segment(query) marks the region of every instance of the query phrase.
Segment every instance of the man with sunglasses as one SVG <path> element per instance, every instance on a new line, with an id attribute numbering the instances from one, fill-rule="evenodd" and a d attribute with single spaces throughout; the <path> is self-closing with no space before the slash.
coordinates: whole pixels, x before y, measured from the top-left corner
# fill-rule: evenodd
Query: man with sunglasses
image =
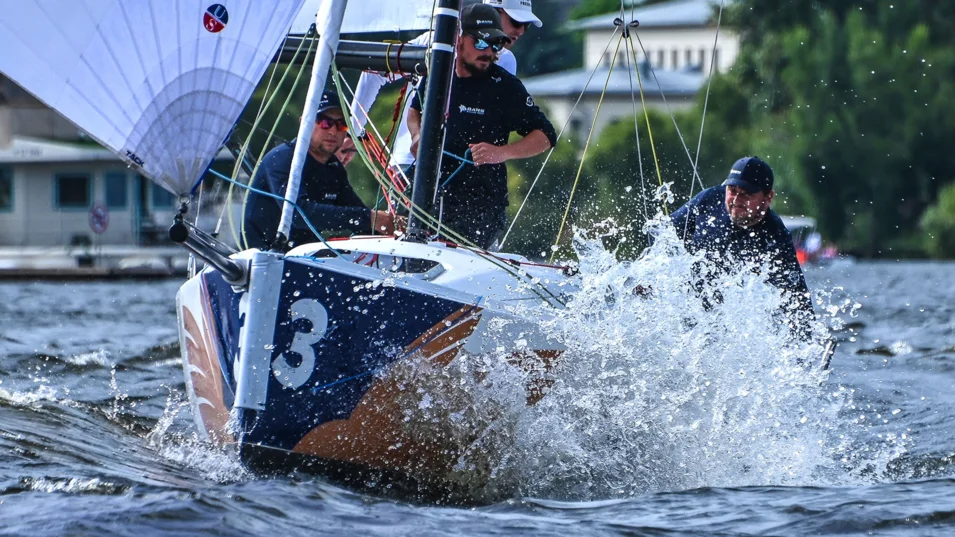
<path id="1" fill-rule="evenodd" d="M 541 28 L 542 23 L 531 11 L 531 0 L 484 0 L 484 3 L 496 8 L 501 16 L 503 32 L 512 40 L 497 52 L 496 63 L 512 75 L 516 75 L 517 67 L 516 57 L 508 48 L 523 35 L 529 23 Z M 351 106 L 355 130 L 360 133 L 368 122 L 367 113 L 373 106 L 382 87 L 394 80 L 373 72 L 364 72 L 360 77 Z M 404 105 L 396 132 L 394 146 L 389 165 L 403 172 L 407 172 L 417 157 L 410 150 L 411 138 L 407 123 L 411 100 L 409 97 Z M 408 43 L 414 45 L 427 46 L 431 44 L 432 32 L 426 32 Z M 409 92 L 413 90 L 409 82 Z"/>
<path id="2" fill-rule="evenodd" d="M 346 230 L 357 233 L 379 232 L 391 235 L 394 231 L 394 218 L 386 211 L 372 211 L 367 208 L 351 187 L 344 166 L 336 156 L 347 136 L 348 126 L 336 93 L 325 93 L 320 103 L 303 170 L 297 203 L 313 226 L 321 233 Z M 295 145 L 293 141 L 275 147 L 264 157 L 252 182 L 244 213 L 244 238 L 248 247 L 265 249 L 272 246 L 277 230 L 283 202 L 269 196 L 257 193 L 256 190 L 270 193 L 281 197 L 285 196 Z M 289 239 L 290 245 L 299 245 L 317 240 L 296 210 Z"/>
<path id="3" fill-rule="evenodd" d="M 441 187 L 438 208 L 443 225 L 484 249 L 492 248 L 505 227 L 505 209 L 508 204 L 506 161 L 534 157 L 556 144 L 556 133 L 552 125 L 536 105 L 520 81 L 494 62 L 496 52 L 502 50 L 510 38 L 503 32 L 499 13 L 487 4 L 473 4 L 463 8 L 461 19 L 462 34 L 457 43 L 454 73 L 451 86 L 449 113 L 447 118 L 444 151 L 438 183 Z M 416 95 L 409 116 L 409 126 L 412 136 L 412 152 L 416 152 L 421 124 L 421 98 Z M 511 132 L 517 132 L 523 139 L 509 143 Z"/>
<path id="4" fill-rule="evenodd" d="M 512 74 L 516 75 L 517 65 L 515 55 L 509 50 L 520 38 L 531 24 L 538 28 L 542 27 L 542 22 L 532 11 L 532 0 L 483 0 L 483 3 L 496 9 L 501 19 L 503 31 L 511 41 L 505 44 L 505 49 L 501 51 L 496 63 Z"/>

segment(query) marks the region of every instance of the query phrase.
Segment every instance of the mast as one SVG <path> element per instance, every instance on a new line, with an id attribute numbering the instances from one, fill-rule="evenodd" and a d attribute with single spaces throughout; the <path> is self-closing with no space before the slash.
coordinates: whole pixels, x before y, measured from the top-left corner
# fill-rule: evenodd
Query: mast
<path id="1" fill-rule="evenodd" d="M 434 187 L 440 168 L 443 151 L 445 133 L 444 126 L 449 99 L 449 94 L 454 64 L 455 45 L 458 34 L 458 21 L 463 0 L 438 0 L 432 28 L 433 36 L 431 47 L 431 56 L 423 106 L 423 114 L 413 184 L 412 204 L 420 210 L 428 210 L 433 200 Z M 423 223 L 412 211 L 408 221 L 408 240 L 424 243 L 425 233 Z"/>
<path id="2" fill-rule="evenodd" d="M 320 39 L 319 44 L 320 50 L 313 64 L 312 76 L 308 90 L 304 109 L 291 165 L 290 176 L 285 195 L 285 200 L 275 242 L 277 247 L 284 248 L 290 234 L 295 208 L 289 201 L 297 200 L 300 187 L 302 171 L 308 151 L 316 115 L 325 86 L 328 74 L 338 46 L 340 31 L 348 0 L 329 0 L 322 3 L 316 17 L 316 31 Z"/>

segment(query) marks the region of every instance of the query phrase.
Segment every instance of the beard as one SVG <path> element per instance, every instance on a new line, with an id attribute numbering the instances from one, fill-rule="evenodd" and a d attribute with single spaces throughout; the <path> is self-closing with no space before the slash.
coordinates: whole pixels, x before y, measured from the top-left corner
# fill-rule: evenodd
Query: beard
<path id="1" fill-rule="evenodd" d="M 472 76 L 481 76 L 487 73 L 487 72 L 494 60 L 494 56 L 478 56 L 474 62 L 463 61 L 462 64 L 465 70 Z M 478 65 L 476 62 L 483 60 L 488 62 L 487 66 Z"/>
<path id="2" fill-rule="evenodd" d="M 734 213 L 733 211 L 728 211 L 731 220 L 734 225 L 741 227 L 749 227 L 758 223 L 766 216 L 767 208 L 760 207 L 753 210 L 748 210 L 743 207 L 741 212 Z"/>

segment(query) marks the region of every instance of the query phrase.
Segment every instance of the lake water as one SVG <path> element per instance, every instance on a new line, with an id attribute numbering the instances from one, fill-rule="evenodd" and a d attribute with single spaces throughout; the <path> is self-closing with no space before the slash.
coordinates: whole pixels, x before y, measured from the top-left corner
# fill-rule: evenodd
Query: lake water
<path id="1" fill-rule="evenodd" d="M 511 499 L 488 506 L 463 508 L 420 505 L 339 488 L 314 477 L 263 478 L 248 474 L 234 458 L 197 441 L 185 394 L 177 341 L 174 298 L 179 282 L 79 283 L 0 283 L 0 535 L 417 535 L 955 535 L 955 264 L 885 262 L 836 265 L 808 270 L 809 285 L 817 291 L 817 308 L 841 342 L 829 375 L 802 381 L 746 356 L 736 365 L 708 366 L 709 356 L 746 355 L 733 347 L 755 329 L 742 322 L 746 334 L 677 344 L 676 335 L 660 335 L 670 348 L 696 349 L 690 357 L 648 348 L 631 358 L 632 339 L 598 323 L 583 330 L 591 342 L 597 329 L 610 351 L 582 350 L 572 376 L 556 388 L 551 403 L 520 419 L 515 429 L 523 441 L 508 469 L 519 490 Z M 676 373 L 693 366 L 699 387 L 689 392 Z"/>

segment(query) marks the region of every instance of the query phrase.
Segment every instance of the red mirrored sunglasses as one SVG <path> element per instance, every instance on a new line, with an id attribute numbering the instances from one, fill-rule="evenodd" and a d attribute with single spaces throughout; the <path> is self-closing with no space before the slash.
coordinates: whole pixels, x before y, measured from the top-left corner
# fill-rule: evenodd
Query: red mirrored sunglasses
<path id="1" fill-rule="evenodd" d="M 339 119 L 335 119 L 324 117 L 320 117 L 316 123 L 321 129 L 328 130 L 336 127 L 339 132 L 348 132 L 348 125 L 347 121 L 343 118 Z"/>

